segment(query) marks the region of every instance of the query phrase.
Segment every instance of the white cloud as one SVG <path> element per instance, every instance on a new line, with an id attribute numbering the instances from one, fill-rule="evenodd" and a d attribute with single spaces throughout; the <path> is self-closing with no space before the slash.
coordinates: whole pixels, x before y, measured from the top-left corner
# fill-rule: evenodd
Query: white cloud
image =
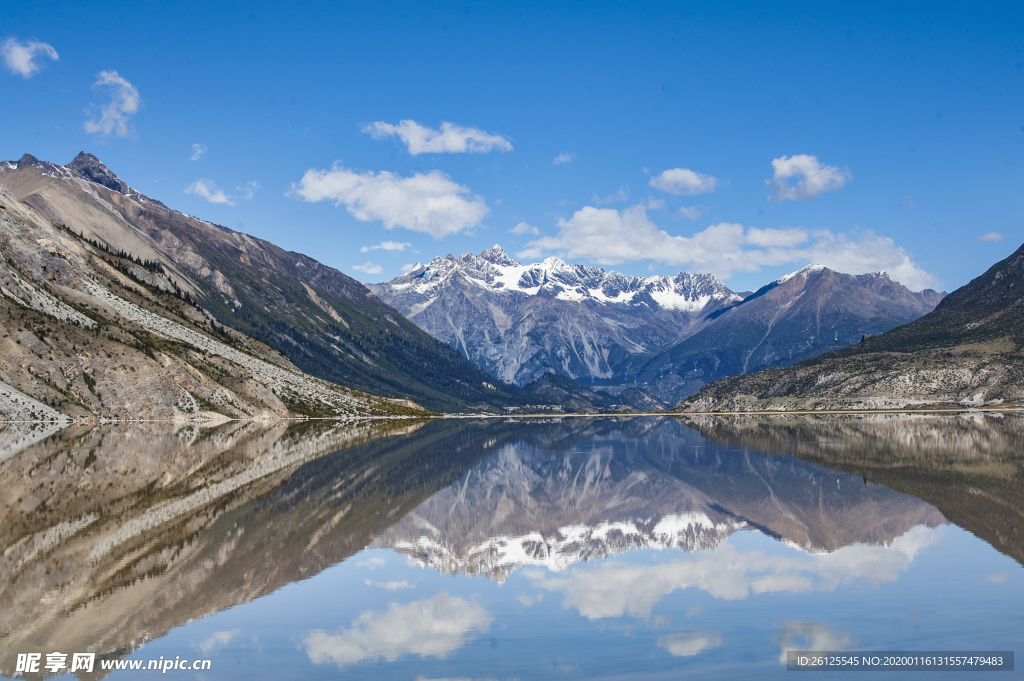
<path id="1" fill-rule="evenodd" d="M 12 37 L 5 40 L 0 48 L 0 53 L 3 57 L 6 68 L 11 72 L 27 79 L 36 74 L 43 67 L 37 62 L 37 57 L 44 57 L 55 61 L 59 60 L 58 52 L 50 45 L 33 39 L 23 43 Z"/>
<path id="2" fill-rule="evenodd" d="M 479 224 L 488 211 L 483 198 L 472 194 L 469 188 L 456 183 L 438 169 L 425 174 L 417 173 L 410 177 L 403 177 L 387 171 L 358 173 L 336 165 L 329 170 L 308 170 L 297 185 L 292 185 L 292 193 L 309 202 L 332 200 L 338 205 L 343 205 L 359 221 L 381 220 L 386 228 L 402 227 L 415 231 L 428 233 L 437 238 L 471 228 Z"/>
<path id="3" fill-rule="evenodd" d="M 759 551 L 740 551 L 732 544 L 726 544 L 713 551 L 701 551 L 682 558 L 646 565 L 611 562 L 578 567 L 553 576 L 549 573 L 533 572 L 525 575 L 536 587 L 563 593 L 565 606 L 577 609 L 581 615 L 591 620 L 628 615 L 640 618 L 649 618 L 652 609 L 663 597 L 677 589 L 695 588 L 721 600 L 738 600 L 765 593 L 803 593 L 832 590 L 841 585 L 864 582 L 874 586 L 893 581 L 909 568 L 918 553 L 941 538 L 944 529 L 916 526 L 886 545 L 857 544 L 843 547 L 831 553 L 772 556 Z"/>
<path id="4" fill-rule="evenodd" d="M 254 198 L 255 194 L 261 187 L 260 183 L 256 181 L 250 181 L 241 186 L 237 186 L 236 190 L 243 192 L 243 197 L 247 200 L 251 200 Z"/>
<path id="5" fill-rule="evenodd" d="M 511 232 L 517 235 L 529 234 L 538 235 L 540 230 L 536 227 L 530 225 L 524 221 L 520 221 L 516 226 L 512 228 Z"/>
<path id="6" fill-rule="evenodd" d="M 414 264 L 412 263 L 408 263 L 401 266 L 401 271 L 404 273 L 410 272 L 420 266 L 419 263 Z"/>
<path id="7" fill-rule="evenodd" d="M 82 125 L 87 133 L 100 133 L 108 136 L 112 131 L 118 137 L 130 137 L 133 133 L 130 119 L 137 111 L 141 103 L 138 90 L 128 81 L 119 75 L 117 71 L 102 71 L 97 74 L 97 79 L 93 86 L 93 90 L 105 90 L 110 94 L 111 100 L 107 105 L 100 107 L 92 104 L 86 113 L 92 112 L 92 117 Z"/>
<path id="8" fill-rule="evenodd" d="M 200 160 L 207 151 L 207 146 L 199 143 L 192 144 L 193 152 L 190 158 L 191 161 L 196 161 Z"/>
<path id="9" fill-rule="evenodd" d="M 310 661 L 316 664 L 335 663 L 340 669 L 363 660 L 381 660 L 394 661 L 405 655 L 414 654 L 424 657 L 444 658 L 487 630 L 493 618 L 482 606 L 459 597 L 451 597 L 443 592 L 430 599 L 412 602 L 406 605 L 391 604 L 385 612 L 364 611 L 353 623 L 351 627 L 336 635 L 330 635 L 322 631 L 313 631 L 304 641 Z"/>
<path id="10" fill-rule="evenodd" d="M 354 265 L 353 268 L 354 270 L 361 271 L 367 274 L 377 274 L 383 271 L 382 266 L 375 264 L 370 261 L 368 261 L 362 265 Z"/>
<path id="11" fill-rule="evenodd" d="M 720 181 L 711 176 L 683 168 L 666 169 L 661 174 L 651 178 L 650 186 L 674 195 L 694 195 L 714 192 Z"/>
<path id="12" fill-rule="evenodd" d="M 720 647 L 723 642 L 721 634 L 716 631 L 684 631 L 658 638 L 656 642 L 658 646 L 664 649 L 672 655 L 680 657 L 690 657 L 712 648 Z"/>
<path id="13" fill-rule="evenodd" d="M 1002 234 L 997 232 L 990 232 L 985 234 L 977 236 L 977 240 L 982 241 L 997 243 L 1002 242 L 1004 238 Z"/>
<path id="14" fill-rule="evenodd" d="M 708 208 L 705 206 L 693 206 L 691 207 L 680 207 L 678 212 L 681 217 L 692 220 L 695 220 L 708 212 Z"/>
<path id="15" fill-rule="evenodd" d="M 488 133 L 473 127 L 464 127 L 448 122 L 443 122 L 439 130 L 424 126 L 413 120 L 402 120 L 399 124 L 393 125 L 380 121 L 362 126 L 362 132 L 369 134 L 375 139 L 397 136 L 407 145 L 408 153 L 413 156 L 423 153 L 486 153 L 495 149 L 511 152 L 513 148 L 509 140 L 502 136 Z"/>
<path id="16" fill-rule="evenodd" d="M 200 178 L 185 189 L 185 193 L 199 196 L 207 200 L 208 202 L 218 204 L 235 205 L 233 199 L 225 194 L 213 181 L 204 178 Z"/>
<path id="17" fill-rule="evenodd" d="M 803 261 L 825 265 L 837 271 L 852 274 L 871 272 L 883 272 L 910 289 L 916 291 L 940 285 L 939 279 L 916 263 L 903 247 L 896 246 L 892 238 L 874 234 L 869 231 L 854 239 L 842 233 L 836 234 L 823 230 L 814 233 L 816 240 L 810 248 L 794 249 L 793 254 L 803 254 Z"/>
<path id="18" fill-rule="evenodd" d="M 365 253 L 374 250 L 384 250 L 390 252 L 403 252 L 405 249 L 413 247 L 411 243 L 402 243 L 388 240 L 376 245 L 367 247 L 362 247 L 360 250 Z"/>
<path id="19" fill-rule="evenodd" d="M 775 190 L 775 201 L 813 198 L 825 192 L 838 190 L 854 178 L 849 170 L 821 164 L 815 155 L 797 154 L 790 157 L 783 156 L 772 161 L 774 172 L 773 178 L 765 181 L 767 186 Z M 790 185 L 789 180 L 798 178 L 796 185 Z"/>
<path id="20" fill-rule="evenodd" d="M 544 252 L 556 252 L 568 258 L 587 259 L 606 265 L 630 261 L 647 260 L 712 273 L 725 280 L 735 272 L 759 271 L 762 267 L 798 263 L 818 263 L 844 273 L 858 274 L 882 270 L 914 291 L 937 283 L 937 279 L 914 262 L 908 253 L 890 238 L 868 232 L 855 238 L 822 230 L 810 234 L 803 228 L 761 229 L 728 223 L 712 225 L 688 237 L 671 235 L 651 223 L 642 204 L 621 211 L 588 206 L 558 221 L 559 234 L 530 241 L 518 256 L 522 258 L 540 258 Z"/>
<path id="21" fill-rule="evenodd" d="M 848 651 L 856 648 L 858 641 L 850 636 L 849 632 L 830 628 L 814 621 L 782 621 L 781 629 L 773 638 L 780 646 L 780 655 L 779 660 L 781 664 L 787 664 L 787 652 L 792 651 Z"/>
<path id="22" fill-rule="evenodd" d="M 571 163 L 577 159 L 576 153 L 564 152 L 556 156 L 553 160 L 553 164 L 558 165 L 560 164 Z"/>

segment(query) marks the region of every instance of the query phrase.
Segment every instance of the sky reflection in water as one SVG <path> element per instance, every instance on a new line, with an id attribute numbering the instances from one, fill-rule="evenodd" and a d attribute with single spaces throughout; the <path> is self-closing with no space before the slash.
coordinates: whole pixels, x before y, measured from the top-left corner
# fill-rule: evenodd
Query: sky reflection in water
<path id="1" fill-rule="evenodd" d="M 239 594 L 235 607 L 176 626 L 129 656 L 142 659 L 200 654 L 213 660 L 212 678 L 489 678 L 679 678 L 680 673 L 726 679 L 785 674 L 785 652 L 790 649 L 1024 650 L 1024 571 L 1014 559 L 946 520 L 939 510 L 917 498 L 788 456 L 764 454 L 736 442 L 754 431 L 738 429 L 733 443 L 717 431 L 717 443 L 670 419 L 500 426 L 431 435 L 432 425 L 385 445 L 395 451 L 411 444 L 418 453 L 447 452 L 461 463 L 422 484 L 433 491 L 397 513 L 399 492 L 422 466 L 401 454 L 405 473 L 379 488 L 370 548 L 338 554 L 335 546 L 354 535 L 335 533 L 354 512 L 343 483 L 357 476 L 332 471 L 329 457 L 307 464 L 280 487 L 219 518 L 202 536 L 216 537 L 224 575 L 232 571 L 234 546 L 284 515 L 305 517 L 302 541 L 260 539 L 244 552 L 254 571 L 282 569 L 285 586 L 264 596 Z M 342 557 L 333 567 L 296 559 L 318 553 Z M 459 459 L 458 451 L 489 451 L 482 459 Z M 964 424 L 951 425 L 961 449 Z M 865 431 L 853 429 L 846 441 L 859 441 Z M 217 584 L 217 566 L 204 579 Z"/>

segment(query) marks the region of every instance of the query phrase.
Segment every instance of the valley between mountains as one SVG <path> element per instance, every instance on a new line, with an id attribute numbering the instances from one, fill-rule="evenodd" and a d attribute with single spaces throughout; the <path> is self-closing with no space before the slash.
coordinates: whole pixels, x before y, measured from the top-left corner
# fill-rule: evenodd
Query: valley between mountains
<path id="1" fill-rule="evenodd" d="M 518 263 L 498 245 L 481 253 L 438 257 L 391 281 L 365 286 L 336 269 L 258 238 L 185 215 L 133 189 L 94 156 L 83 152 L 65 166 L 31 157 L 0 163 L 0 344 L 0 407 L 5 419 L 47 422 L 16 442 L 42 437 L 71 418 L 176 420 L 427 415 L 432 413 L 567 413 L 691 411 L 900 407 L 951 404 L 981 406 L 1021 399 L 1020 251 L 950 296 L 928 289 L 914 293 L 884 273 L 844 274 L 822 266 L 808 266 L 751 291 L 735 292 L 711 274 L 635 277 L 549 258 L 539 263 Z"/>

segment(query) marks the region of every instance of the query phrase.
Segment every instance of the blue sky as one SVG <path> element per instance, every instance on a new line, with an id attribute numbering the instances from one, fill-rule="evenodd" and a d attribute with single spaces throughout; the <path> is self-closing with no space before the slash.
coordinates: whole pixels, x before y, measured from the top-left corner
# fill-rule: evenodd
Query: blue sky
<path id="1" fill-rule="evenodd" d="M 1024 5 L 742 3 L 304 3 L 16 3 L 4 9 L 0 157 L 13 160 L 25 153 L 64 164 L 82 149 L 93 152 L 131 185 L 177 209 L 311 255 L 366 282 L 399 276 L 403 266 L 447 253 L 478 252 L 495 243 L 529 261 L 553 255 L 633 274 L 673 274 L 681 270 L 714 272 L 736 290 L 749 289 L 815 260 L 854 273 L 884 269 L 912 287 L 958 288 L 1024 242 Z"/>

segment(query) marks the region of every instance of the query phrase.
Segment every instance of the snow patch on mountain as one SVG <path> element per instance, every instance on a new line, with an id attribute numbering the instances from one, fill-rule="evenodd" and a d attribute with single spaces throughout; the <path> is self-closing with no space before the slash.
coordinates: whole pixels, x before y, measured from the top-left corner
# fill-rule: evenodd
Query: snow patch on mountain
<path id="1" fill-rule="evenodd" d="M 673 277 L 665 276 L 639 277 L 606 271 L 602 268 L 568 264 L 556 257 L 550 257 L 539 263 L 524 264 L 511 260 L 498 244 L 478 255 L 465 253 L 457 258 L 451 255 L 439 257 L 384 285 L 396 292 L 412 292 L 427 295 L 447 283 L 455 276 L 462 275 L 466 281 L 479 288 L 506 294 L 520 293 L 530 296 L 543 295 L 561 300 L 576 302 L 590 301 L 605 304 L 634 304 L 639 294 L 646 293 L 660 308 L 693 312 L 700 311 L 713 301 L 737 302 L 742 299 L 712 275 L 681 273 Z"/>

